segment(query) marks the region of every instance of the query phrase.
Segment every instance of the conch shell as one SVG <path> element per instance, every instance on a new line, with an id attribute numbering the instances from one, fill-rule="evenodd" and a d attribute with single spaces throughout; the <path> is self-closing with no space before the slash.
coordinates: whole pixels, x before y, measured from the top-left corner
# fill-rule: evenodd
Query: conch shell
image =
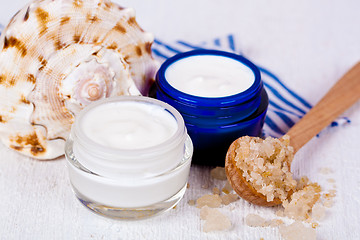
<path id="1" fill-rule="evenodd" d="M 40 159 L 52 159 L 62 155 L 64 151 L 64 144 L 69 132 L 75 116 L 82 108 L 92 102 L 100 99 L 118 95 L 147 95 L 158 65 L 151 56 L 152 34 L 144 32 L 137 24 L 133 9 L 123 8 L 107 0 L 38 0 L 30 3 L 18 12 L 4 30 L 0 38 L 0 138 L 5 145 L 28 156 Z"/>

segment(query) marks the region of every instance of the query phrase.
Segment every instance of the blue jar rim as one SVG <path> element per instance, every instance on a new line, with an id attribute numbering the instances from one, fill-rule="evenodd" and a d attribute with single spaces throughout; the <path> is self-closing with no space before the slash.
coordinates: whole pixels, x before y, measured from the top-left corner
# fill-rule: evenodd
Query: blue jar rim
<path id="1" fill-rule="evenodd" d="M 263 118 L 265 119 L 268 108 L 269 102 L 269 98 L 267 93 L 265 89 L 263 87 L 260 94 L 262 99 L 260 105 L 256 110 L 255 112 L 243 119 L 233 123 L 215 127 L 216 128 L 224 129 L 225 128 L 234 128 L 238 127 L 242 125 L 250 125 L 261 120 Z M 195 125 L 191 123 L 189 123 L 185 121 L 185 124 L 187 128 L 189 126 L 194 127 Z M 205 126 L 202 128 L 208 128 L 206 129 L 213 128 L 210 126 Z"/>
<path id="2" fill-rule="evenodd" d="M 240 104 L 249 100 L 258 94 L 261 90 L 263 85 L 259 69 L 251 61 L 240 55 L 233 53 L 224 51 L 207 49 L 199 49 L 190 51 L 177 54 L 172 57 L 167 59 L 161 66 L 156 75 L 157 85 L 164 90 L 169 96 L 178 98 L 187 103 L 191 105 L 212 106 L 230 106 Z M 168 67 L 172 64 L 180 59 L 199 55 L 211 55 L 227 57 L 235 60 L 240 62 L 250 68 L 253 73 L 255 77 L 254 83 L 246 90 L 242 92 L 233 95 L 222 97 L 202 97 L 189 94 L 183 92 L 178 90 L 172 86 L 168 83 L 165 77 L 165 73 Z"/>

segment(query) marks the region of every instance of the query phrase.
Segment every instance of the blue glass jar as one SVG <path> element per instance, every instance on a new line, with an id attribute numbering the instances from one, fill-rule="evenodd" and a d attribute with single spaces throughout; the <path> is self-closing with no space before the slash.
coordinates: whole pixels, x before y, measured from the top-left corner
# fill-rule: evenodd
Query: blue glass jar
<path id="1" fill-rule="evenodd" d="M 260 72 L 256 66 L 244 57 L 231 53 L 222 51 L 201 49 L 178 54 L 164 62 L 157 73 L 156 80 L 156 98 L 168 103 L 178 110 L 183 115 L 188 132 L 194 144 L 194 148 L 193 163 L 208 165 L 224 165 L 225 156 L 228 148 L 233 141 L 239 137 L 246 135 L 253 136 L 259 136 L 261 135 L 268 104 L 268 97 L 262 83 L 261 79 Z M 195 56 L 219 56 L 229 58 L 239 62 L 253 73 L 254 80 L 250 86 L 245 90 L 228 96 L 214 97 L 206 97 L 189 94 L 179 90 L 169 83 L 166 72 L 172 64 L 182 60 Z"/>

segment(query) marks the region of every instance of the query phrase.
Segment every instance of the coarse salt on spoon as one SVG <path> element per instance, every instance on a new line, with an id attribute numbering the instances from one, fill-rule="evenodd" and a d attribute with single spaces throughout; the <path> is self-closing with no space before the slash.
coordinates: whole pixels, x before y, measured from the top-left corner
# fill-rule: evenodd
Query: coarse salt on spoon
<path id="1" fill-rule="evenodd" d="M 244 199 L 254 204 L 264 206 L 272 206 L 279 205 L 289 197 L 296 188 L 297 183 L 292 178 L 290 168 L 293 155 L 304 145 L 343 112 L 360 99 L 360 61 L 355 66 L 346 73 L 310 111 L 297 123 L 291 128 L 285 136 L 279 139 L 269 138 L 264 140 L 256 137 L 241 137 L 233 142 L 228 150 L 225 162 L 225 168 L 228 179 L 236 193 Z"/>

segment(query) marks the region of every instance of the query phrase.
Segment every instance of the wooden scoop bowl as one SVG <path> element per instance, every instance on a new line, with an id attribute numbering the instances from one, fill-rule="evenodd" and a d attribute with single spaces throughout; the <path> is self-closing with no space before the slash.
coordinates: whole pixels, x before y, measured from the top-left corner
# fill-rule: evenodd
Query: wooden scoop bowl
<path id="1" fill-rule="evenodd" d="M 294 153 L 295 153 L 324 128 L 330 124 L 334 119 L 360 99 L 360 61 L 355 66 L 346 73 L 328 92 L 306 115 L 288 131 L 287 135 L 290 135 L 290 144 L 294 149 Z M 230 183 L 237 194 L 244 199 L 254 204 L 264 206 L 274 206 L 282 203 L 280 199 L 275 199 L 271 202 L 267 202 L 266 197 L 262 194 L 256 191 L 251 184 L 243 177 L 242 170 L 236 167 L 235 158 L 237 141 L 241 141 L 241 137 L 232 143 L 227 152 L 225 163 L 225 168 L 227 177 Z"/>

